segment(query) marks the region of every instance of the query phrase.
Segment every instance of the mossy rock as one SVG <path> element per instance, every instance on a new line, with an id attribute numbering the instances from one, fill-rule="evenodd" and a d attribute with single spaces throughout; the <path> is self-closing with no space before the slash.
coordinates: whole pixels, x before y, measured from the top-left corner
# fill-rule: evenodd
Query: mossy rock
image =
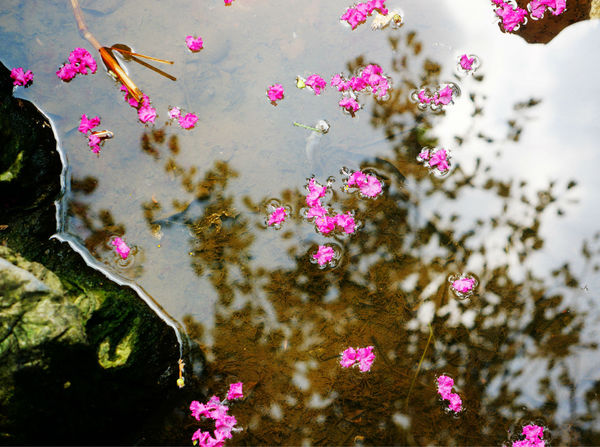
<path id="1" fill-rule="evenodd" d="M 130 288 L 119 286 L 91 267 L 67 244 L 51 238 L 56 229 L 54 201 L 60 193 L 61 164 L 51 127 L 43 115 L 31 103 L 13 98 L 8 70 L 0 64 L 0 135 L 6 146 L 0 157 L 0 329 L 0 444 L 129 444 L 139 442 L 140 433 L 147 432 L 149 421 L 168 408 L 168 402 L 175 396 L 179 347 L 175 334 Z"/>

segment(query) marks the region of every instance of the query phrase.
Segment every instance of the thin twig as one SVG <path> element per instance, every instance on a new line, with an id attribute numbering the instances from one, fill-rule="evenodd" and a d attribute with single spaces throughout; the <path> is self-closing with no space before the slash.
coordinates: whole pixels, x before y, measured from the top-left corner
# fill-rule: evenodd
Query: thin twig
<path id="1" fill-rule="evenodd" d="M 431 324 L 428 325 L 430 332 L 429 337 L 425 348 L 419 362 L 417 370 L 413 378 L 406 398 L 405 405 L 406 409 L 408 407 L 408 403 L 410 395 L 415 383 L 417 377 L 420 371 L 421 366 L 426 354 L 429 345 L 433 336 L 433 330 Z"/>
<path id="2" fill-rule="evenodd" d="M 322 133 L 322 130 L 299 123 L 295 122 L 293 122 L 293 125 L 299 127 L 307 129 L 321 133 Z"/>
<path id="3" fill-rule="evenodd" d="M 142 93 L 132 80 L 129 77 L 110 53 L 108 49 L 101 46 L 97 39 L 94 37 L 88 29 L 83 16 L 78 0 L 71 0 L 71 3 L 78 26 L 78 27 L 84 38 L 92 44 L 96 50 L 98 50 L 102 59 L 107 66 L 115 75 L 119 80 L 128 90 L 130 94 L 136 101 L 141 102 L 142 97 Z"/>
<path id="4" fill-rule="evenodd" d="M 137 53 L 126 50 L 116 47 L 108 47 L 112 50 L 115 50 L 122 53 L 134 56 L 140 57 L 167 64 L 174 64 L 174 61 L 170 61 L 157 58 Z"/>

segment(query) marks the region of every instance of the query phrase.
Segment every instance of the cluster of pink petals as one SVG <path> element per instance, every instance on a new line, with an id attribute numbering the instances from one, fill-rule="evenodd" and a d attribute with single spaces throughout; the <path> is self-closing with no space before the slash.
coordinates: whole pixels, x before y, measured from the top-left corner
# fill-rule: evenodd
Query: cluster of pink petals
<path id="1" fill-rule="evenodd" d="M 224 0 L 224 4 L 226 5 L 230 5 L 231 4 L 233 0 Z"/>
<path id="2" fill-rule="evenodd" d="M 472 292 L 476 282 L 474 278 L 467 276 L 461 277 L 455 280 L 451 283 L 453 289 L 462 294 L 468 294 Z"/>
<path id="3" fill-rule="evenodd" d="M 333 258 L 335 253 L 334 249 L 330 246 L 324 245 L 319 245 L 318 250 L 315 254 L 312 255 L 313 259 L 317 261 L 320 266 L 323 266 L 330 262 Z"/>
<path id="4" fill-rule="evenodd" d="M 326 87 L 327 83 L 324 79 L 317 74 L 313 74 L 309 76 L 308 76 L 305 81 L 305 85 L 313 89 L 315 95 L 320 95 L 323 89 Z"/>
<path id="5" fill-rule="evenodd" d="M 115 251 L 120 255 L 122 259 L 127 259 L 128 256 L 130 252 L 130 249 L 124 241 L 119 237 L 117 237 L 113 239 L 111 243 L 115 247 Z"/>
<path id="6" fill-rule="evenodd" d="M 138 109 L 138 116 L 139 120 L 143 123 L 149 122 L 154 123 L 156 116 L 157 116 L 156 111 L 150 104 L 150 101 L 147 95 L 143 94 L 142 97 L 141 103 L 134 98 L 130 95 L 128 89 L 123 84 L 120 89 L 121 91 L 125 92 L 124 98 L 128 103 L 131 107 Z"/>
<path id="7" fill-rule="evenodd" d="M 371 64 L 364 67 L 359 76 L 353 76 L 349 79 L 344 78 L 341 74 L 335 74 L 331 79 L 331 85 L 335 87 L 341 92 L 348 92 L 351 96 L 343 96 L 338 105 L 343 108 L 352 113 L 357 111 L 360 107 L 359 103 L 354 99 L 357 93 L 369 90 L 378 97 L 382 98 L 386 96 L 390 87 L 388 78 L 382 74 L 382 69 L 379 65 Z"/>
<path id="8" fill-rule="evenodd" d="M 553 15 L 558 15 L 563 13 L 566 9 L 566 0 L 533 0 L 528 4 L 528 8 L 531 16 L 538 19 L 543 17 L 544 13 L 547 7 L 551 10 Z"/>
<path id="9" fill-rule="evenodd" d="M 459 64 L 462 69 L 468 72 L 472 71 L 474 69 L 473 65 L 476 59 L 474 56 L 469 58 L 467 55 L 468 54 L 464 54 L 460 56 Z"/>
<path id="10" fill-rule="evenodd" d="M 347 183 L 347 187 L 358 187 L 361 193 L 365 196 L 372 198 L 378 196 L 382 191 L 382 186 L 380 181 L 376 177 L 369 174 L 366 174 L 361 171 L 354 171 L 349 177 Z"/>
<path id="11" fill-rule="evenodd" d="M 418 155 L 417 159 L 423 162 L 427 166 L 433 169 L 437 169 L 442 175 L 448 172 L 450 167 L 449 160 L 448 151 L 442 148 L 430 150 L 425 148 Z"/>
<path id="12" fill-rule="evenodd" d="M 339 106 L 351 113 L 357 112 L 360 108 L 361 107 L 359 103 L 352 97 L 342 97 L 342 98 L 339 102 Z"/>
<path id="13" fill-rule="evenodd" d="M 454 90 L 451 85 L 448 84 L 443 87 L 435 92 L 431 95 L 429 94 L 428 89 L 422 88 L 417 94 L 417 99 L 420 104 L 424 106 L 429 105 L 433 105 L 438 107 L 443 106 L 450 104 L 453 100 Z"/>
<path id="14" fill-rule="evenodd" d="M 495 10 L 496 15 L 502 19 L 503 27 L 505 31 L 511 32 L 518 28 L 519 24 L 525 23 L 527 12 L 526 10 L 512 5 L 505 0 L 491 0 L 497 7 Z"/>
<path id="15" fill-rule="evenodd" d="M 229 409 L 217 396 L 213 396 L 205 405 L 197 401 L 192 401 L 190 405 L 190 410 L 193 417 L 197 420 L 201 420 L 202 416 L 215 421 L 214 437 L 207 431 L 205 432 L 199 429 L 193 434 L 192 439 L 195 445 L 197 443 L 202 447 L 220 447 L 224 446 L 226 440 L 232 438 L 232 432 L 237 422 L 236 418 L 227 414 Z M 239 382 L 231 384 L 227 397 L 227 401 L 243 398 L 242 388 L 243 384 Z"/>
<path id="16" fill-rule="evenodd" d="M 269 217 L 268 224 L 269 226 L 279 224 L 285 221 L 286 216 L 287 218 L 287 213 L 284 207 L 277 207 Z"/>
<path id="17" fill-rule="evenodd" d="M 354 233 L 356 229 L 356 224 L 354 218 L 350 212 L 333 216 L 328 215 L 328 211 L 321 203 L 320 199 L 325 196 L 328 187 L 318 184 L 312 177 L 307 185 L 309 193 L 306 197 L 306 202 L 309 207 L 306 216 L 308 220 L 314 218 L 314 223 L 320 233 L 325 234 L 329 234 L 337 227 L 345 233 L 350 234 Z"/>
<path id="18" fill-rule="evenodd" d="M 525 439 L 519 441 L 515 441 L 512 443 L 512 447 L 545 447 L 545 443 L 543 440 L 543 435 L 544 427 L 535 425 L 527 425 L 522 428 L 522 433 L 525 437 Z"/>
<path id="19" fill-rule="evenodd" d="M 365 22 L 368 16 L 370 16 L 376 8 L 382 15 L 387 15 L 388 11 L 385 6 L 385 0 L 371 0 L 364 3 L 359 3 L 352 7 L 348 8 L 344 14 L 340 18 L 340 20 L 345 21 L 350 25 L 353 30 L 360 24 Z"/>
<path id="20" fill-rule="evenodd" d="M 355 348 L 350 347 L 343 351 L 341 355 L 340 365 L 345 368 L 348 368 L 353 366 L 357 366 L 361 372 L 366 372 L 370 370 L 375 358 L 375 354 L 372 352 L 374 348 L 372 345 L 365 348 Z"/>
<path id="21" fill-rule="evenodd" d="M 87 135 L 89 131 L 92 132 L 94 128 L 100 125 L 100 119 L 98 116 L 88 119 L 84 113 L 81 117 L 80 124 L 78 128 L 79 132 L 83 133 Z M 91 150 L 97 155 L 101 150 L 100 145 L 102 139 L 98 136 L 92 133 L 93 134 L 88 135 L 88 144 Z"/>
<path id="22" fill-rule="evenodd" d="M 189 129 L 193 128 L 198 120 L 197 114 L 189 113 L 183 115 L 178 107 L 174 107 L 169 110 L 168 114 L 171 119 L 177 119 L 180 126 L 184 129 Z"/>
<path id="23" fill-rule="evenodd" d="M 269 87 L 267 91 L 267 95 L 270 101 L 275 102 L 284 98 L 284 89 L 282 85 L 280 84 L 274 84 Z"/>
<path id="24" fill-rule="evenodd" d="M 34 76 L 30 69 L 24 72 L 23 67 L 18 67 L 11 70 L 10 76 L 13 80 L 13 85 L 28 86 L 33 80 Z"/>
<path id="25" fill-rule="evenodd" d="M 68 58 L 69 62 L 62 65 L 56 73 L 59 78 L 64 81 L 69 81 L 79 74 L 88 75 L 87 69 L 89 68 L 92 74 L 96 72 L 97 68 L 96 62 L 89 52 L 86 49 L 77 47 L 71 52 Z"/>
<path id="26" fill-rule="evenodd" d="M 189 35 L 185 37 L 186 46 L 193 52 L 197 52 L 203 49 L 203 41 L 201 37 L 196 38 L 196 37 Z"/>
<path id="27" fill-rule="evenodd" d="M 462 411 L 462 401 L 459 395 L 451 392 L 452 388 L 454 385 L 454 380 L 448 376 L 442 375 L 437 378 L 438 385 L 437 386 L 438 395 L 439 393 L 443 400 L 449 400 L 449 409 L 454 412 L 458 413 L 458 412 Z"/>

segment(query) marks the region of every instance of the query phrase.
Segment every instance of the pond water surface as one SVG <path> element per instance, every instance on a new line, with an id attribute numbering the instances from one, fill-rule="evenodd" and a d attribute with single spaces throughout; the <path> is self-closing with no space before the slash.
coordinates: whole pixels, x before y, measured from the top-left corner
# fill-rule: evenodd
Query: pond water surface
<path id="1" fill-rule="evenodd" d="M 175 61 L 173 65 L 153 64 L 172 75 L 174 81 L 131 61 L 123 64 L 159 113 L 154 125 L 141 124 L 90 44 L 79 35 L 69 1 L 3 0 L 0 15 L 1 60 L 9 67 L 22 66 L 36 73 L 33 85 L 14 94 L 32 101 L 51 118 L 68 168 L 61 208 L 61 235 L 84 249 L 110 273 L 141 286 L 207 355 L 194 398 L 205 402 L 213 393 L 223 397 L 230 382 L 244 381 L 246 398 L 230 408 L 242 428 L 227 444 L 388 444 L 498 445 L 509 442 L 528 423 L 544 424 L 551 444 L 600 444 L 599 289 L 600 154 L 598 148 L 600 26 L 598 21 L 582 21 L 566 28 L 548 44 L 532 44 L 498 29 L 490 2 L 422 0 L 387 1 L 388 9 L 402 9 L 404 26 L 371 31 L 370 20 L 353 31 L 338 20 L 349 4 L 341 0 L 234 1 L 227 8 L 222 1 L 80 1 L 89 29 L 103 45 L 125 44 L 140 53 Z M 393 85 L 386 101 L 359 94 L 363 108 L 352 117 L 339 107 L 340 93 L 329 85 L 321 95 L 296 87 L 296 76 L 350 74 L 368 64 L 379 64 Z M 322 236 L 303 216 L 308 178 L 331 184 L 324 202 L 337 212 L 353 210 L 361 228 L 353 235 Z M 199 424 L 187 414 L 184 400 L 146 441 L 187 444 Z M 415 88 L 455 82 L 461 94 L 442 114 L 420 109 L 408 98 Z M 85 46 L 99 62 L 99 72 L 63 83 L 54 74 L 74 47 Z M 342 170 L 367 170 L 382 180 L 385 192 L 374 200 L 344 191 Z M 97 157 L 77 129 L 83 113 L 103 119 L 100 128 L 114 132 Z M 339 355 L 345 348 L 372 346 L 377 357 L 369 373 L 339 367 Z M 431 174 L 416 158 L 425 146 L 451 150 L 451 173 L 442 177 Z M 444 373 L 451 376 L 466 408 L 456 416 L 447 412 L 436 391 L 435 378 Z M 450 275 L 471 272 L 479 282 L 474 296 L 460 301 L 449 288 Z M 333 244 L 341 256 L 336 266 L 321 269 L 310 260 L 318 245 Z M 280 230 L 266 226 L 267 205 L 274 200 L 292 210 Z M 170 105 L 200 116 L 194 129 L 183 130 L 167 118 Z M 456 71 L 460 54 L 476 54 L 481 64 L 473 77 Z M 127 262 L 120 261 L 109 242 L 118 235 L 134 248 Z M 264 93 L 275 82 L 285 86 L 285 98 L 274 107 Z M 187 34 L 202 36 L 205 49 L 194 54 L 184 46 Z M 313 127 L 320 119 L 331 124 L 327 135 L 292 125 L 294 121 Z"/>

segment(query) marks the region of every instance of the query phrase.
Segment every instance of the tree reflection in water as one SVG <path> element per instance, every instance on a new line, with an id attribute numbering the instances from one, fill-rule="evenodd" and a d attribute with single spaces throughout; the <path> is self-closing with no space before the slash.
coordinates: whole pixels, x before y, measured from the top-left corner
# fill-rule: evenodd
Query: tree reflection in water
<path id="1" fill-rule="evenodd" d="M 229 444 L 357 444 L 498 445 L 504 443 L 525 424 L 534 422 L 548 427 L 554 444 L 600 442 L 595 426 L 598 412 L 598 383 L 585 394 L 585 402 L 578 401 L 578 388 L 586 381 L 569 366 L 576 355 L 597 350 L 596 345 L 584 342 L 580 337 L 585 315 L 564 303 L 583 294 L 579 278 L 567 263 L 543 276 L 527 267 L 527 261 L 545 245 L 539 230 L 550 213 L 566 214 L 572 181 L 563 190 L 553 183 L 531 195 L 525 179 L 501 177 L 480 159 L 471 170 L 458 165 L 446 179 L 435 178 L 414 161 L 421 148 L 438 144 L 432 130 L 440 116 L 422 112 L 408 99 L 411 89 L 439 81 L 440 65 L 426 59 L 418 79 L 406 78 L 394 88 L 391 98 L 374 106 L 371 125 L 383 128 L 394 155 L 366 160 L 363 167 L 370 167 L 386 179 L 387 189 L 376 201 L 334 191 L 334 198 L 342 209 L 354 209 L 365 227 L 352 237 L 336 238 L 345 253 L 337 268 L 320 270 L 310 262 L 311 246 L 290 247 L 291 268 L 267 269 L 253 265 L 249 253 L 255 232 L 246 216 L 262 208 L 246 197 L 247 211 L 235 210 L 233 196 L 227 194 L 227 180 L 236 175 L 226 162 L 218 162 L 197 181 L 198 168 L 185 169 L 176 163 L 177 142 L 170 139 L 171 155 L 165 168 L 181 178 L 183 188 L 202 204 L 201 216 L 186 214 L 191 203 L 173 202 L 179 214 L 159 219 L 160 204 L 149 200 L 143 208 L 149 228 L 178 221 L 189 227 L 191 261 L 198 276 L 208 274 L 219 295 L 212 346 L 202 346 L 211 362 L 195 386 L 188 389 L 181 411 L 159 430 L 168 442 L 187 443 L 196 426 L 186 410 L 190 400 L 224 394 L 230 382 L 244 381 L 246 398 L 231 409 L 244 431 L 235 435 Z M 347 347 L 374 345 L 377 358 L 369 374 L 339 367 L 339 353 Z M 453 377 L 466 409 L 456 417 L 446 413 L 436 391 L 435 377 L 443 373 Z M 478 191 L 480 200 L 501 203 L 485 217 L 468 222 L 455 207 L 467 191 Z M 477 265 L 478 290 L 471 299 L 458 300 L 449 289 L 448 277 Z M 414 33 L 409 33 L 402 49 L 399 37 L 389 41 L 396 54 L 393 65 L 397 72 L 406 71 L 412 54 L 419 54 L 421 46 Z M 535 107 L 537 100 L 533 98 L 515 106 L 517 116 L 509 118 L 507 140 L 517 141 L 526 124 L 517 113 L 524 107 Z M 296 210 L 303 208 L 305 191 L 288 189 L 277 194 Z M 202 345 L 205 328 L 190 317 L 185 320 L 189 335 Z M 165 135 L 159 133 L 143 141 L 144 150 L 155 157 L 154 143 L 165 143 Z M 473 121 L 483 112 L 485 100 L 472 93 Z M 584 240 L 582 253 L 591 269 L 597 255 Z M 237 293 L 251 298 L 241 309 L 231 306 Z M 424 212 L 434 198 L 444 205 L 435 213 Z M 558 416 L 559 400 L 568 400 L 568 416 Z M 367 62 L 359 57 L 347 65 L 350 72 Z M 494 140 L 478 133 L 482 144 L 494 144 Z M 430 325 L 434 336 L 425 354 Z M 455 136 L 459 146 L 470 136 Z M 490 242 L 503 240 L 501 248 Z M 423 365 L 416 369 L 424 352 Z"/>

